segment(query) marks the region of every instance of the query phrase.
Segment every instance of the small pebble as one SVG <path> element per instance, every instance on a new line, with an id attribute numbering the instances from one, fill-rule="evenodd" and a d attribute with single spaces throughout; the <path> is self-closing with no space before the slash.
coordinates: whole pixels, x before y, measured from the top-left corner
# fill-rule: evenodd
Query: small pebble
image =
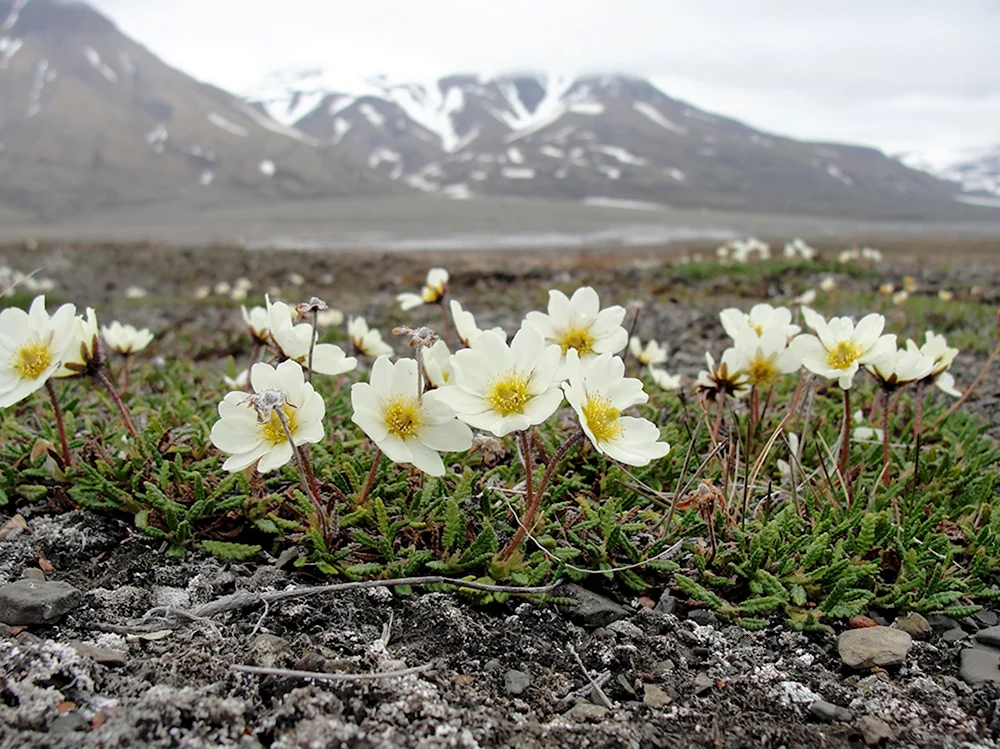
<path id="1" fill-rule="evenodd" d="M 927 620 L 920 614 L 916 612 L 911 612 L 903 616 L 898 617 L 892 626 L 903 631 L 916 638 L 924 637 L 932 631 L 931 626 Z"/>
<path id="2" fill-rule="evenodd" d="M 996 647 L 1000 647 L 1000 626 L 993 626 L 976 632 L 975 637 L 978 642 L 987 645 L 991 645 Z"/>
<path id="3" fill-rule="evenodd" d="M 1000 651 L 990 648 L 978 646 L 962 649 L 959 674 L 960 678 L 970 685 L 977 685 L 987 682 L 1000 683 Z"/>
<path id="4" fill-rule="evenodd" d="M 1000 619 L 996 612 L 984 609 L 973 615 L 979 622 L 988 627 L 993 627 L 1000 623 Z"/>
<path id="5" fill-rule="evenodd" d="M 863 669 L 899 665 L 904 661 L 912 645 L 912 637 L 904 631 L 887 627 L 878 626 L 844 631 L 838 638 L 838 651 L 845 666 L 855 669 Z"/>
<path id="6" fill-rule="evenodd" d="M 809 706 L 809 713 L 817 719 L 828 723 L 839 722 L 849 723 L 853 721 L 854 717 L 853 713 L 849 709 L 821 700 L 817 700 Z"/>
<path id="7" fill-rule="evenodd" d="M 30 579 L 21 579 L 0 587 L 0 621 L 12 626 L 48 623 L 78 606 L 82 598 L 81 592 L 70 584 L 59 581 L 42 581 Z"/>
<path id="8" fill-rule="evenodd" d="M 859 722 L 859 727 L 866 744 L 869 746 L 875 746 L 894 739 L 894 734 L 889 725 L 877 717 L 866 715 L 861 718 Z"/>
<path id="9" fill-rule="evenodd" d="M 579 702 L 572 707 L 565 715 L 569 718 L 577 722 L 583 722 L 598 723 L 605 720 L 609 712 L 606 707 L 587 702 Z"/>
<path id="10" fill-rule="evenodd" d="M 514 696 L 519 696 L 531 685 L 532 679 L 531 675 L 522 671 L 512 669 L 506 672 L 504 679 L 504 689 L 507 694 Z"/>
<path id="11" fill-rule="evenodd" d="M 716 615 L 713 611 L 706 609 L 696 609 L 689 611 L 688 618 L 697 624 L 703 626 L 713 625 L 717 623 L 718 619 Z"/>
<path id="12" fill-rule="evenodd" d="M 668 705 L 672 700 L 671 696 L 660 686 L 653 684 L 645 684 L 643 691 L 643 703 L 650 708 L 662 708 Z"/>

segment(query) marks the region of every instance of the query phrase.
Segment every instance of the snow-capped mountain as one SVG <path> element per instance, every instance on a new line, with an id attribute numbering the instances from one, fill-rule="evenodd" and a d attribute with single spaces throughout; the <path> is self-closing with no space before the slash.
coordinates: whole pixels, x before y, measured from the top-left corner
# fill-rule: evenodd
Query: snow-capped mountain
<path id="1" fill-rule="evenodd" d="M 316 139 L 353 154 L 391 181 L 453 197 L 484 195 L 542 196 L 577 200 L 630 200 L 672 206 L 900 218 L 926 218 L 951 211 L 954 187 L 870 148 L 802 142 L 762 133 L 733 120 L 708 113 L 670 97 L 645 79 L 621 75 L 566 76 L 538 74 L 495 76 L 456 75 L 419 83 L 397 83 L 380 76 L 358 84 L 339 85 L 319 69 L 271 77 L 247 96 L 260 109 Z"/>
<path id="2" fill-rule="evenodd" d="M 159 61 L 154 55 L 119 32 L 111 21 L 86 4 L 63 0 L 0 0 L 0 201 L 45 216 L 57 216 L 108 206 L 185 198 L 209 203 L 241 196 L 327 195 L 364 190 L 369 177 L 364 165 L 352 165 L 349 156 L 267 116 L 238 97 L 199 82 Z"/>
<path id="3" fill-rule="evenodd" d="M 965 158 L 950 164 L 937 172 L 937 176 L 943 179 L 958 182 L 965 193 L 986 193 L 993 196 L 1000 197 L 1000 145 L 986 152 L 971 158 Z"/>

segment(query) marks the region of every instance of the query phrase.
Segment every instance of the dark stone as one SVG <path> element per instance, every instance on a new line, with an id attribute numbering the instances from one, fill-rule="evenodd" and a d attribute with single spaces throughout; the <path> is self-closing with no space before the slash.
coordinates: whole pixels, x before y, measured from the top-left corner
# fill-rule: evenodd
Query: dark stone
<path id="1" fill-rule="evenodd" d="M 506 693 L 513 696 L 521 695 L 531 684 L 532 678 L 529 674 L 522 671 L 512 669 L 506 672 L 504 679 L 504 688 Z"/>
<path id="2" fill-rule="evenodd" d="M 995 683 L 1000 683 L 1000 651 L 990 648 L 974 646 L 962 650 L 959 674 L 960 678 L 970 685 L 976 685 L 988 682 Z"/>
<path id="3" fill-rule="evenodd" d="M 997 626 L 1000 620 L 996 612 L 985 609 L 977 612 L 973 615 L 979 622 L 988 627 L 992 627 Z"/>
<path id="4" fill-rule="evenodd" d="M 983 644 L 996 647 L 1000 647 L 1000 626 L 994 626 L 978 631 L 975 635 L 976 640 Z"/>
<path id="5" fill-rule="evenodd" d="M 572 619 L 583 626 L 592 627 L 604 627 L 612 622 L 626 617 L 629 613 L 627 609 L 602 595 L 595 593 L 573 583 L 569 583 L 561 586 L 555 591 L 555 595 L 573 599 L 577 601 L 576 605 L 562 607 Z"/>
<path id="6" fill-rule="evenodd" d="M 945 632 L 942 636 L 942 640 L 945 642 L 952 643 L 966 638 L 970 635 L 960 627 L 957 626 Z"/>
<path id="7" fill-rule="evenodd" d="M 869 611 L 867 615 L 869 618 L 876 622 L 877 625 L 882 626 L 888 626 L 889 624 L 888 620 L 884 617 L 877 613 L 873 611 Z"/>
<path id="8" fill-rule="evenodd" d="M 691 653 L 694 658 L 703 661 L 709 659 L 711 656 L 711 651 L 706 647 L 701 646 L 697 646 L 692 649 Z"/>
<path id="9" fill-rule="evenodd" d="M 653 610 L 658 613 L 665 614 L 675 614 L 679 602 L 677 598 L 670 593 L 669 590 L 665 590 Z"/>
<path id="10" fill-rule="evenodd" d="M 817 700 L 809 706 L 809 711 L 812 716 L 818 720 L 829 723 L 840 722 L 848 723 L 853 721 L 854 715 L 849 709 L 821 700 Z"/>
<path id="11" fill-rule="evenodd" d="M 974 633 L 983 628 L 983 627 L 972 615 L 959 620 L 959 625 L 968 632 Z"/>
<path id="12" fill-rule="evenodd" d="M 12 626 L 48 623 L 76 607 L 82 599 L 82 592 L 67 583 L 56 581 L 52 582 L 29 579 L 22 579 L 0 587 L 0 621 Z"/>
<path id="13" fill-rule="evenodd" d="M 717 623 L 718 619 L 716 615 L 713 611 L 706 609 L 693 609 L 688 614 L 688 618 L 697 624 L 702 626 L 713 625 Z"/>
<path id="14" fill-rule="evenodd" d="M 960 626 L 956 619 L 943 615 L 932 615 L 927 618 L 928 622 L 934 631 L 941 633 L 946 632 Z"/>

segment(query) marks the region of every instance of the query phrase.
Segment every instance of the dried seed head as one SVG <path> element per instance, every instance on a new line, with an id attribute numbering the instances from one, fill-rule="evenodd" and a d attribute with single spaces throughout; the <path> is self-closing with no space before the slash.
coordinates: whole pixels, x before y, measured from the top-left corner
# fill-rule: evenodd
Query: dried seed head
<path id="1" fill-rule="evenodd" d="M 308 315 L 316 312 L 328 310 L 328 305 L 322 300 L 317 297 L 313 296 L 308 301 L 297 304 L 295 308 L 297 314 L 297 318 L 301 320 Z"/>
<path id="2" fill-rule="evenodd" d="M 407 326 L 400 326 L 392 330 L 393 334 L 398 335 L 404 335 L 409 337 L 409 344 L 411 348 L 427 347 L 428 348 L 434 344 L 439 338 L 431 328 L 424 326 L 414 329 Z"/>
<path id="3" fill-rule="evenodd" d="M 292 407 L 287 401 L 285 391 L 274 389 L 266 389 L 260 392 L 248 395 L 241 401 L 241 405 L 249 404 L 256 410 L 258 417 L 258 422 L 263 424 L 271 420 L 272 414 L 275 410 L 279 410 L 286 406 Z"/>

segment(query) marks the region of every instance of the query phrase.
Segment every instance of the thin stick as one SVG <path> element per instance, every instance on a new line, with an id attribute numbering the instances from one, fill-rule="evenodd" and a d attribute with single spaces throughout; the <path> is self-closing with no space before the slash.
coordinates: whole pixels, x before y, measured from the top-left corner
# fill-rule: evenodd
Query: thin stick
<path id="1" fill-rule="evenodd" d="M 326 681 L 357 682 L 401 677 L 425 672 L 434 668 L 433 664 L 424 664 L 419 666 L 398 670 L 363 674 L 331 673 L 258 667 L 239 664 L 231 664 L 231 670 L 260 675 Z"/>
<path id="2" fill-rule="evenodd" d="M 314 351 L 318 336 L 318 308 L 314 306 L 312 309 L 311 321 L 312 325 L 312 329 L 308 359 L 307 382 L 312 383 L 313 367 L 313 363 Z"/>
<path id="3" fill-rule="evenodd" d="M 945 414 L 938 419 L 934 426 L 936 427 L 941 424 L 943 420 L 947 418 L 959 408 L 970 396 L 980 383 L 985 376 L 989 368 L 1000 353 L 1000 344 L 999 342 L 993 351 L 979 374 L 970 386 Z"/>
<path id="4" fill-rule="evenodd" d="M 381 460 L 383 454 L 380 448 L 376 447 L 376 451 L 373 457 L 372 465 L 365 482 L 355 504 L 360 505 L 364 504 L 367 500 L 373 487 Z"/>
<path id="5" fill-rule="evenodd" d="M 553 455 L 549 462 L 542 479 L 530 500 L 524 516 L 519 522 L 519 526 L 509 544 L 499 556 L 499 561 L 505 561 L 514 553 L 525 536 L 526 530 L 531 527 L 546 489 L 556 468 L 571 448 L 583 439 L 584 434 L 581 430 L 577 430 L 566 439 Z"/>
<path id="6" fill-rule="evenodd" d="M 108 375 L 105 368 L 99 368 L 94 376 L 97 380 L 104 386 L 118 409 L 122 419 L 128 431 L 133 438 L 138 438 L 138 433 L 132 421 L 129 411 Z"/>
<path id="7" fill-rule="evenodd" d="M 55 389 L 50 378 L 45 384 L 45 388 L 51 401 L 53 408 L 61 447 L 62 455 L 66 467 L 72 468 L 73 464 L 65 429 L 63 415 Z"/>
<path id="8" fill-rule="evenodd" d="M 604 705 L 607 709 L 612 709 L 613 705 L 603 690 L 591 676 L 578 654 L 571 644 L 567 644 L 567 649 L 570 652 L 589 683 L 593 691 Z"/>

